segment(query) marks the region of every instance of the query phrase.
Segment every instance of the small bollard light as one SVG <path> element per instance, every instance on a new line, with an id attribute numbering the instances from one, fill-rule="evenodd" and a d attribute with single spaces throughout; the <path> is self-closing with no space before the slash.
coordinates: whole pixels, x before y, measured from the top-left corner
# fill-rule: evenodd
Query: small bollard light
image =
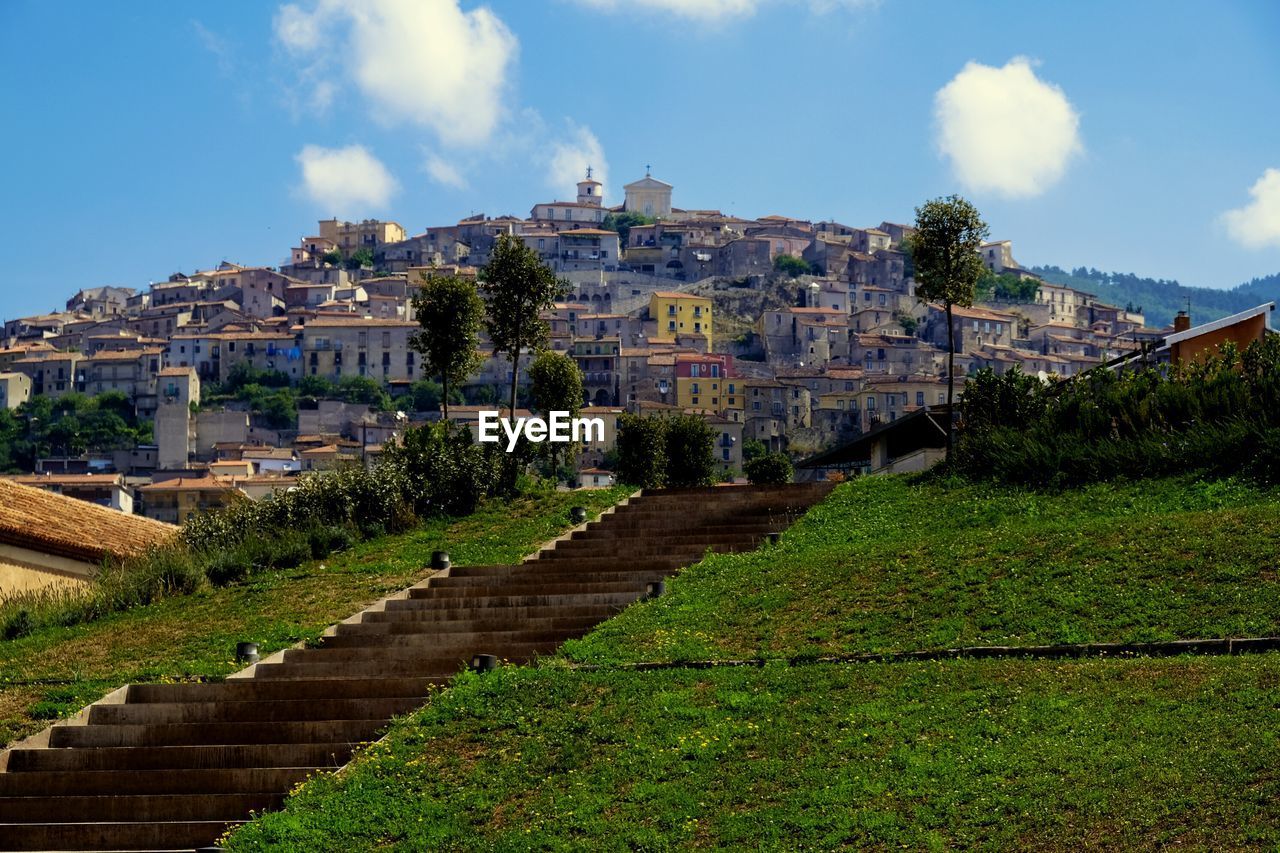
<path id="1" fill-rule="evenodd" d="M 571 519 L 574 524 L 583 524 L 587 519 L 587 511 L 585 507 L 575 506 L 570 509 Z"/>
<path id="2" fill-rule="evenodd" d="M 475 654 L 471 660 L 469 667 L 473 673 L 482 674 L 494 670 L 497 665 L 497 656 L 490 654 Z"/>
<path id="3" fill-rule="evenodd" d="M 251 663 L 256 663 L 259 659 L 259 647 L 257 643 L 253 642 L 239 642 L 236 646 L 236 650 L 235 654 L 237 662 Z"/>
<path id="4" fill-rule="evenodd" d="M 769 545 L 777 545 L 780 541 L 781 534 L 778 532 L 770 532 L 766 534 L 766 538 Z"/>
<path id="5" fill-rule="evenodd" d="M 446 551 L 441 551 L 437 550 L 432 552 L 431 565 L 432 570 L 439 570 L 448 569 L 451 564 L 449 553 Z"/>
<path id="6" fill-rule="evenodd" d="M 665 594 L 665 581 L 655 581 L 647 583 L 646 592 L 646 599 L 655 599 Z"/>

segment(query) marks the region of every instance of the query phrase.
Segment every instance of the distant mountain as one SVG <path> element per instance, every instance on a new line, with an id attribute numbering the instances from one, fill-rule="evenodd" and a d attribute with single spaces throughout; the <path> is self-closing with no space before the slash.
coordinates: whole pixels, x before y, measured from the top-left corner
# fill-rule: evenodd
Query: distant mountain
<path id="1" fill-rule="evenodd" d="M 1051 283 L 1064 285 L 1095 294 L 1104 302 L 1142 310 L 1148 326 L 1163 327 L 1171 324 L 1176 313 L 1187 308 L 1189 299 L 1193 322 L 1198 324 L 1247 309 L 1268 301 L 1280 301 L 1280 273 L 1246 282 L 1228 290 L 1185 286 L 1174 280 L 1143 278 L 1130 273 L 1103 272 L 1093 268 L 1080 267 L 1068 272 L 1056 266 L 1033 267 L 1032 271 Z"/>

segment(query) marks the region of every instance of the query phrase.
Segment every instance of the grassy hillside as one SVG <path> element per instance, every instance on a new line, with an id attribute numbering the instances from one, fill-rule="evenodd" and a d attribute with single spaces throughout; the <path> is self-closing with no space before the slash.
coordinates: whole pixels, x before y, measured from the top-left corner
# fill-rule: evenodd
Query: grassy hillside
<path id="1" fill-rule="evenodd" d="M 427 575 L 432 550 L 445 549 L 457 565 L 513 562 L 571 526 L 567 509 L 577 504 L 597 511 L 615 503 L 625 492 L 617 490 L 549 493 L 508 503 L 494 502 L 467 518 L 436 520 L 408 533 L 371 540 L 322 561 L 311 561 L 293 570 L 265 573 L 238 585 L 204 588 L 194 594 L 172 598 L 73 627 L 42 630 L 21 639 L 0 642 L 0 744 L 31 734 L 125 683 L 220 678 L 243 667 L 232 659 L 236 641 L 257 640 L 264 656 L 300 641 L 317 638 L 326 626 Z"/>
<path id="2" fill-rule="evenodd" d="M 1009 660 L 807 665 L 647 671 L 610 669 L 610 662 L 859 650 L 932 648 L 953 643 L 1177 637 L 1227 633 L 1280 633 L 1274 558 L 1280 494 L 1233 482 L 1169 481 L 1099 487 L 1053 495 L 940 483 L 914 487 L 901 479 L 868 479 L 844 485 L 773 546 L 749 555 L 711 557 L 678 577 L 661 599 L 632 608 L 541 666 L 463 677 L 340 774 L 313 779 L 280 812 L 256 820 L 231 838 L 232 849 L 667 849 L 679 847 L 856 848 L 985 846 L 1003 849 L 1130 848 L 1174 844 L 1221 848 L 1273 848 L 1280 840 L 1280 780 L 1273 771 L 1280 741 L 1280 656 L 1046 661 Z M 595 671 L 569 669 L 573 659 L 606 664 Z"/>

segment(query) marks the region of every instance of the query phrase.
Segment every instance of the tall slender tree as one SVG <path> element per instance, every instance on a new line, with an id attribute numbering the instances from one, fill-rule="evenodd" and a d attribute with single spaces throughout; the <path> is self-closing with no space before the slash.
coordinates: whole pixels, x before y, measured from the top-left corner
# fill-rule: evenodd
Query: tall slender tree
<path id="1" fill-rule="evenodd" d="M 955 328 L 953 321 L 953 306 L 972 306 L 977 284 L 985 269 L 979 249 L 990 231 L 977 210 L 969 201 L 955 195 L 929 201 L 916 209 L 915 233 L 908 238 L 908 246 L 914 267 L 917 297 L 926 301 L 941 302 L 944 307 L 948 338 L 947 401 L 949 410 L 947 428 L 947 456 L 949 460 L 953 444 L 953 419 L 950 414 L 954 393 Z"/>
<path id="2" fill-rule="evenodd" d="M 566 292 L 565 286 L 541 260 L 535 251 L 526 246 L 517 236 L 504 234 L 497 239 L 490 255 L 490 261 L 479 271 L 480 287 L 486 306 L 486 317 L 484 323 L 495 352 L 505 354 L 511 363 L 510 409 L 513 417 L 516 406 L 519 371 L 519 359 L 522 349 L 541 349 L 549 342 L 549 326 L 540 316 L 541 312 L 552 308 L 556 300 Z"/>
<path id="3" fill-rule="evenodd" d="M 566 354 L 543 349 L 537 353 L 529 368 L 531 397 L 534 407 L 544 415 L 554 411 L 566 411 L 574 418 L 583 406 L 584 394 L 582 373 L 573 359 Z M 553 471 L 557 470 L 561 449 L 559 443 L 547 441 L 545 446 Z M 569 454 L 566 461 L 573 457 Z"/>
<path id="4" fill-rule="evenodd" d="M 421 354 L 424 373 L 441 377 L 443 418 L 448 423 L 449 392 L 463 383 L 478 365 L 477 343 L 485 307 L 474 283 L 456 276 L 431 276 L 423 272 L 421 285 L 413 298 L 413 306 L 420 328 L 411 338 L 409 347 Z"/>

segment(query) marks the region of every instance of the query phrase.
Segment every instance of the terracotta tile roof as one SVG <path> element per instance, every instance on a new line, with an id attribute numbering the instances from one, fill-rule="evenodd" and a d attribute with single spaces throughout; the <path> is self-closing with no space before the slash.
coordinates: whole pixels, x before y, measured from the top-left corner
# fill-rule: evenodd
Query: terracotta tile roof
<path id="1" fill-rule="evenodd" d="M 0 542 L 40 552 L 96 564 L 109 555 L 130 555 L 139 553 L 174 536 L 178 528 L 168 524 L 124 513 L 7 480 L 0 480 Z"/>
<path id="2" fill-rule="evenodd" d="M 207 490 L 225 491 L 229 489 L 228 485 L 213 476 L 204 476 L 200 477 L 177 477 L 146 485 L 140 486 L 138 491 L 149 492 L 160 491 Z"/>
<path id="3" fill-rule="evenodd" d="M 118 474 L 45 474 L 22 475 L 6 478 L 23 485 L 39 487 L 43 485 L 122 485 L 122 476 Z"/>

